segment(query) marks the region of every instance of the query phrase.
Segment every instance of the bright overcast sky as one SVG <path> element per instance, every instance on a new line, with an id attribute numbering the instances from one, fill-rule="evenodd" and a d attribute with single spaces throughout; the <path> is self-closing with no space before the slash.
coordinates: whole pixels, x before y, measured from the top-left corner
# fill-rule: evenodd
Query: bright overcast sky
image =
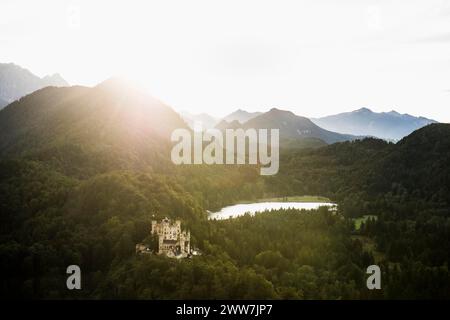
<path id="1" fill-rule="evenodd" d="M 0 62 L 14 62 L 40 76 L 58 72 L 72 84 L 94 85 L 113 75 L 124 74 L 141 81 L 151 93 L 179 110 L 208 113 L 220 116 L 239 108 L 251 111 L 266 110 L 274 106 L 291 110 L 300 115 L 313 117 L 368 107 L 376 111 L 396 111 L 429 117 L 450 123 L 450 0 L 381 0 L 239 1 L 190 0 L 128 1 L 35 1 L 1 0 L 0 5 Z"/>

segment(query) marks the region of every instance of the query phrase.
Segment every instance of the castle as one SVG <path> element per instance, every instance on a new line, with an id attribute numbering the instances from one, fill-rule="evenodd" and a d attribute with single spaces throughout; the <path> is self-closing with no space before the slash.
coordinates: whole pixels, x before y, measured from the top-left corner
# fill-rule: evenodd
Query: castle
<path id="1" fill-rule="evenodd" d="M 157 254 L 163 254 L 169 257 L 179 258 L 183 258 L 191 256 L 190 239 L 190 231 L 181 231 L 181 221 L 179 220 L 174 221 L 174 222 L 167 218 L 164 218 L 159 224 L 158 221 L 152 221 L 151 228 L 151 234 L 157 235 L 158 239 L 158 249 Z"/>

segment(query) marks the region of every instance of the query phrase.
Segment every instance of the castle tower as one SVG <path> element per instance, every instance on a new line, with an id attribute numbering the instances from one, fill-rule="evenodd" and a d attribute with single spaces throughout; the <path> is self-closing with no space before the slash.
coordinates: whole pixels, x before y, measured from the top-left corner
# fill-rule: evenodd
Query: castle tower
<path id="1" fill-rule="evenodd" d="M 151 232 L 152 234 L 156 234 L 158 237 L 158 254 L 164 254 L 170 257 L 187 257 L 190 253 L 190 231 L 181 231 L 181 220 L 176 220 L 172 222 L 169 218 L 164 218 L 159 224 L 158 221 L 152 221 Z"/>

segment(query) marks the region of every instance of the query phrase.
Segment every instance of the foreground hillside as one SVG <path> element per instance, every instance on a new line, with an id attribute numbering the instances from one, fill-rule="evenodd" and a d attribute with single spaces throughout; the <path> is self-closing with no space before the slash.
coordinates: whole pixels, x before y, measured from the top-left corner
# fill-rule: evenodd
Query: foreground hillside
<path id="1" fill-rule="evenodd" d="M 0 112 L 0 236 L 1 296 L 20 298 L 255 298 L 330 299 L 383 298 L 444 298 L 450 295 L 450 281 L 448 269 L 450 246 L 449 200 L 448 196 L 450 125 L 436 124 L 419 130 L 395 145 L 374 139 L 338 143 L 316 149 L 300 150 L 282 150 L 279 175 L 269 177 L 259 176 L 259 169 L 251 166 L 174 166 L 169 159 L 170 145 L 167 134 L 174 128 L 185 125 L 181 118 L 166 105 L 121 83 L 110 81 L 93 88 L 46 88 L 25 97 Z M 295 211 L 272 212 L 220 222 L 207 221 L 205 211 L 243 200 L 286 195 L 324 195 L 337 202 L 340 209 L 335 213 L 322 209 L 312 214 L 302 214 Z M 193 244 L 204 254 L 191 260 L 175 261 L 164 257 L 135 255 L 135 243 L 147 241 L 151 219 L 165 217 L 179 217 L 191 231 Z M 78 293 L 65 289 L 65 268 L 70 264 L 79 264 L 83 273 L 83 290 Z M 375 262 L 383 269 L 383 291 L 368 291 L 365 284 L 365 268 Z M 356 228 L 355 220 L 365 215 L 378 217 L 363 220 Z"/>

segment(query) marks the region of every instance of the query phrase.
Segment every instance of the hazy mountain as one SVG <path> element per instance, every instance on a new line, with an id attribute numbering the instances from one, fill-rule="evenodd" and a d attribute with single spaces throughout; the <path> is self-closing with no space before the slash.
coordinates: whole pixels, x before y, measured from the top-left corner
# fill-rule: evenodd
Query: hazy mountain
<path id="1" fill-rule="evenodd" d="M 214 127 L 220 130 L 230 129 L 234 129 L 241 128 L 243 127 L 242 123 L 241 123 L 237 120 L 235 120 L 228 122 L 226 120 L 222 120 Z"/>
<path id="2" fill-rule="evenodd" d="M 436 121 L 422 117 L 415 117 L 408 114 L 400 114 L 395 111 L 376 113 L 367 108 L 362 108 L 351 112 L 347 112 L 315 119 L 310 119 L 316 124 L 326 129 L 341 133 L 346 133 L 356 135 L 368 135 L 390 140 L 398 140 L 420 128 L 431 123 L 436 123 Z"/>
<path id="3" fill-rule="evenodd" d="M 180 112 L 181 117 L 184 119 L 191 129 L 194 129 L 194 125 L 196 121 L 197 122 L 201 123 L 203 129 L 208 129 L 212 128 L 217 124 L 219 120 L 208 114 L 207 113 L 193 114 L 186 111 L 181 111 L 183 112 Z"/>
<path id="4" fill-rule="evenodd" d="M 291 140 L 306 139 L 314 139 L 317 141 L 322 141 L 328 144 L 344 141 L 357 139 L 355 136 L 328 131 L 319 127 L 307 118 L 295 115 L 295 114 L 289 111 L 280 110 L 276 108 L 274 108 L 269 111 L 261 114 L 242 124 L 237 121 L 229 122 L 223 121 L 217 125 L 217 129 L 236 128 L 241 127 L 245 129 L 251 128 L 260 129 L 267 129 L 276 128 L 280 129 L 280 139 L 293 141 Z"/>
<path id="5" fill-rule="evenodd" d="M 244 110 L 240 109 L 239 109 L 221 119 L 227 122 L 237 121 L 241 123 L 247 122 L 247 121 L 256 117 L 257 116 L 262 114 L 262 112 L 248 112 Z"/>
<path id="6" fill-rule="evenodd" d="M 183 120 L 173 109 L 156 99 L 120 80 L 110 79 L 92 88 L 78 86 L 70 87 L 47 87 L 34 92 L 12 103 L 0 111 L 0 156 L 26 154 L 40 159 L 52 154 L 52 159 L 62 165 L 73 162 L 72 167 L 78 163 L 82 172 L 88 174 L 89 170 L 81 167 L 89 162 L 94 166 L 107 167 L 109 162 L 113 161 L 127 167 L 135 165 L 159 165 L 164 162 L 154 160 L 163 157 L 168 158 L 171 143 L 170 136 L 174 128 L 188 128 Z"/>
<path id="7" fill-rule="evenodd" d="M 59 87 L 64 86 L 68 86 L 68 83 L 58 74 L 47 76 L 41 78 L 35 75 L 28 70 L 12 63 L 0 63 L 0 108 L 25 95 L 47 86 L 55 86 Z"/>
<path id="8" fill-rule="evenodd" d="M 2 109 L 4 107 L 8 104 L 9 104 L 7 101 L 0 98 L 0 109 Z"/>

